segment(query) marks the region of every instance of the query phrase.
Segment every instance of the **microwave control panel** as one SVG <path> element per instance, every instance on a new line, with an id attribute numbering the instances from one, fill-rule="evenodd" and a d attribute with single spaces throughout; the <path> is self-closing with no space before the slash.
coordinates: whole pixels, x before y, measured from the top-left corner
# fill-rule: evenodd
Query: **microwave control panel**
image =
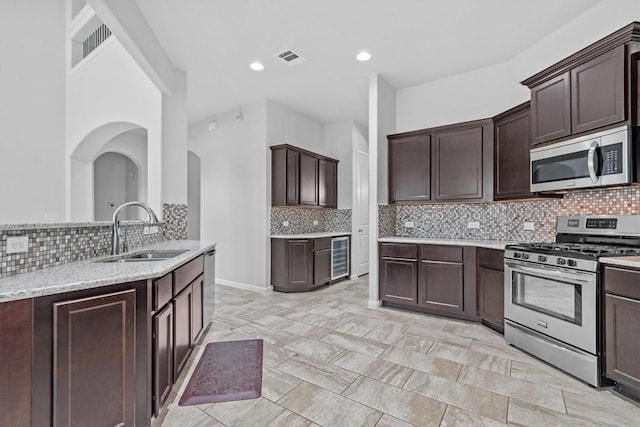
<path id="1" fill-rule="evenodd" d="M 601 175 L 609 175 L 623 173 L 622 166 L 622 143 L 617 143 L 619 144 L 608 145 L 600 148 L 600 152 L 602 160 L 602 164 Z"/>

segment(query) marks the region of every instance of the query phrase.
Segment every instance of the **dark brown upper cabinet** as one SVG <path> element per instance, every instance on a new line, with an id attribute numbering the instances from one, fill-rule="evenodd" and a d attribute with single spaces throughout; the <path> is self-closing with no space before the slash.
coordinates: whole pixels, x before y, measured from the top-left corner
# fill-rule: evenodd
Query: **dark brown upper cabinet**
<path id="1" fill-rule="evenodd" d="M 571 131 L 571 122 L 570 77 L 569 73 L 564 73 L 531 89 L 531 98 L 533 125 L 533 143 L 537 144 L 570 135 Z"/>
<path id="2" fill-rule="evenodd" d="M 287 144 L 270 147 L 272 151 L 272 206 L 293 206 L 316 207 L 337 208 L 337 172 L 338 160 L 325 157 Z"/>
<path id="3" fill-rule="evenodd" d="M 389 170 L 389 203 L 424 202 L 467 201 L 491 200 L 493 196 L 493 122 L 487 119 L 392 135 L 388 136 L 389 144 L 388 166 Z"/>
<path id="4" fill-rule="evenodd" d="M 530 190 L 530 166 L 531 128 L 530 102 L 527 102 L 494 117 L 494 137 L 495 141 L 494 154 L 494 199 L 498 200 L 533 196 Z"/>
<path id="5" fill-rule="evenodd" d="M 390 136 L 388 141 L 389 147 L 388 155 L 389 169 L 389 195 L 390 201 L 399 202 L 429 201 L 431 197 L 431 136 L 427 134 L 409 136 Z"/>
<path id="6" fill-rule="evenodd" d="M 640 48 L 640 23 L 634 22 L 527 79 L 521 82 L 531 89 L 532 144 L 538 144 L 561 141 L 572 136 L 609 126 L 626 124 L 637 125 L 639 112 L 638 106 L 637 85 L 640 76 L 637 65 Z"/>
<path id="7" fill-rule="evenodd" d="M 318 206 L 327 207 L 337 208 L 337 162 L 324 159 L 318 159 Z"/>

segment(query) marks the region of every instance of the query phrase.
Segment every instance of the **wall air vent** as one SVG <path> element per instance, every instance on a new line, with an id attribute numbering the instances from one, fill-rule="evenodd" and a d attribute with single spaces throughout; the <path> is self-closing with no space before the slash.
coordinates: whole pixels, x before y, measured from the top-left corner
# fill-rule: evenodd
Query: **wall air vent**
<path id="1" fill-rule="evenodd" d="M 284 62 L 288 65 L 292 66 L 297 65 L 306 61 L 306 59 L 302 57 L 291 49 L 287 49 L 275 55 L 278 58 Z"/>

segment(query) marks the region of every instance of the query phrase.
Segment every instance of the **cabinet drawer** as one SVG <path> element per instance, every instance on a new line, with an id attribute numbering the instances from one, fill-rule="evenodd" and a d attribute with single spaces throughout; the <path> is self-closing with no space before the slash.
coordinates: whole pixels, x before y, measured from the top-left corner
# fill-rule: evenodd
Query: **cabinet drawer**
<path id="1" fill-rule="evenodd" d="M 497 270 L 504 271 L 504 251 L 484 248 L 478 248 L 477 251 L 478 261 L 479 265 Z"/>
<path id="2" fill-rule="evenodd" d="M 605 267 L 604 274 L 604 284 L 606 292 L 634 299 L 640 299 L 640 271 L 632 270 L 628 270 L 611 267 Z"/>
<path id="3" fill-rule="evenodd" d="M 401 258 L 417 260 L 418 249 L 417 245 L 409 244 L 381 243 L 380 254 L 382 257 Z"/>
<path id="4" fill-rule="evenodd" d="M 203 256 L 199 256 L 191 261 L 175 270 L 173 274 L 174 276 L 173 296 L 175 296 L 179 293 L 202 273 L 203 273 Z"/>
<path id="5" fill-rule="evenodd" d="M 452 262 L 463 262 L 463 248 L 456 246 L 423 245 L 421 247 L 421 260 Z"/>
<path id="6" fill-rule="evenodd" d="M 170 301 L 172 297 L 172 291 L 173 277 L 171 273 L 169 273 L 161 278 L 153 281 L 153 311 L 157 311 Z"/>
<path id="7" fill-rule="evenodd" d="M 314 251 L 329 249 L 331 248 L 331 238 L 316 238 L 318 239 L 314 239 L 313 248 Z"/>

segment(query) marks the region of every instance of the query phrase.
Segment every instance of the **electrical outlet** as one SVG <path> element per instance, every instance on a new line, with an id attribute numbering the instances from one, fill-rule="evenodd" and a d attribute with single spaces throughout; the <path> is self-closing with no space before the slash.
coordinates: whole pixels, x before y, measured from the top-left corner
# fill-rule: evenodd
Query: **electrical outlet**
<path id="1" fill-rule="evenodd" d="M 313 220 L 313 225 L 316 226 L 318 225 L 318 220 Z"/>
<path id="2" fill-rule="evenodd" d="M 480 223 L 476 221 L 469 221 L 467 227 L 469 229 L 479 229 L 480 227 Z"/>
<path id="3" fill-rule="evenodd" d="M 404 227 L 407 228 L 414 228 L 414 222 L 412 221 L 407 221 L 404 223 Z"/>
<path id="4" fill-rule="evenodd" d="M 157 234 L 158 232 L 158 227 L 156 226 L 145 226 L 143 230 L 143 234 L 147 235 L 152 234 Z"/>
<path id="5" fill-rule="evenodd" d="M 530 231 L 535 230 L 535 223 L 533 222 L 524 222 L 523 227 L 524 230 L 528 230 Z"/>
<path id="6" fill-rule="evenodd" d="M 7 237 L 7 254 L 20 253 L 24 253 L 28 252 L 28 247 L 29 241 L 28 236 L 13 236 L 11 237 Z"/>
<path id="7" fill-rule="evenodd" d="M 283 227 L 288 227 L 289 225 L 289 221 L 283 221 L 282 224 Z"/>

